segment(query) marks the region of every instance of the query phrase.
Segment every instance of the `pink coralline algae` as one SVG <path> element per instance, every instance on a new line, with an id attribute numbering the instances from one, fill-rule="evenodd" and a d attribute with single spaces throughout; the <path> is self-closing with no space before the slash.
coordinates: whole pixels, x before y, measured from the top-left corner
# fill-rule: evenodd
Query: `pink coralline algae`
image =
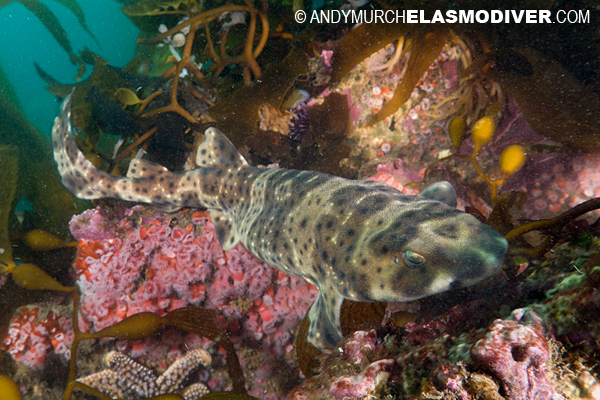
<path id="1" fill-rule="evenodd" d="M 256 258 L 240 244 L 224 252 L 217 241 L 212 222 L 207 213 L 185 210 L 168 216 L 141 205 L 122 211 L 99 207 L 74 218 L 70 227 L 76 226 L 75 237 L 80 241 L 77 258 L 74 265 L 81 294 L 80 327 L 83 331 L 102 329 L 138 312 L 148 311 L 163 315 L 170 311 L 190 304 L 220 310 L 221 314 L 217 322 L 230 336 L 231 341 L 238 347 L 242 342 L 261 347 L 267 357 L 279 356 L 288 352 L 293 344 L 293 332 L 318 294 L 317 289 L 298 278 L 289 276 L 272 268 Z M 101 240 L 95 240 L 100 234 L 96 230 L 112 233 L 112 237 Z"/>
<path id="2" fill-rule="evenodd" d="M 535 313 L 522 309 L 516 309 L 508 320 L 497 320 L 489 327 L 484 338 L 478 341 L 471 350 L 471 357 L 478 366 L 490 372 L 501 381 L 506 398 L 510 400 L 558 400 L 564 398 L 554 390 L 546 372 L 546 363 L 549 357 L 549 350 L 541 320 Z"/>
<path id="3" fill-rule="evenodd" d="M 6 351 L 16 360 L 36 370 L 42 370 L 44 366 L 48 352 L 52 351 L 56 354 L 62 354 L 66 360 L 70 360 L 70 349 L 73 339 L 72 323 L 70 319 L 59 315 L 52 311 L 46 312 L 34 306 L 29 306 L 18 309 L 11 321 L 1 348 Z"/>

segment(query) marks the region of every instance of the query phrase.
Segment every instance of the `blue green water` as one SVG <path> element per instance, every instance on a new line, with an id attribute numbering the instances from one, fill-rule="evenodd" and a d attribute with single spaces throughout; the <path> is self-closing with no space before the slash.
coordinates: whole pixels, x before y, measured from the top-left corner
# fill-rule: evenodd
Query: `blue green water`
<path id="1" fill-rule="evenodd" d="M 70 63 L 68 55 L 35 15 L 18 2 L 13 2 L 0 9 L 0 65 L 8 77 L 17 94 L 22 109 L 27 117 L 43 132 L 50 136 L 52 123 L 58 112 L 59 105 L 56 99 L 44 88 L 45 82 L 38 76 L 34 67 L 34 61 L 58 81 L 72 84 L 77 73 L 77 66 Z M 58 2 L 50 0 L 41 0 L 56 16 L 67 33 L 74 52 L 77 54 L 86 47 L 116 66 L 124 66 L 133 56 L 138 30 L 119 9 L 121 4 L 112 0 L 77 0 L 84 13 L 88 27 L 98 40 L 100 47 L 81 26 L 76 17 L 69 9 Z M 88 65 L 88 75 L 92 69 Z"/>

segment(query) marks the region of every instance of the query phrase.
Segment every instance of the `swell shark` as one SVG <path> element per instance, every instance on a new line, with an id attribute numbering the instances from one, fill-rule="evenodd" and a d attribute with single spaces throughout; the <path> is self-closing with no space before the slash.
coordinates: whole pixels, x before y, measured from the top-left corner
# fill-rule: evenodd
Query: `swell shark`
<path id="1" fill-rule="evenodd" d="M 196 155 L 197 169 L 172 173 L 164 167 L 141 159 L 132 159 L 126 177 L 113 176 L 96 168 L 75 145 L 70 118 L 71 95 L 63 103 L 61 113 L 56 119 L 52 130 L 54 155 L 64 185 L 76 196 L 85 199 L 113 198 L 149 204 L 155 208 L 167 212 L 186 207 L 208 208 L 220 244 L 226 251 L 240 242 L 259 259 L 288 274 L 305 279 L 319 289 L 319 296 L 308 312 L 310 323 L 308 341 L 321 350 L 335 346 L 342 337 L 340 325 L 340 308 L 343 300 L 407 302 L 456 288 L 469 286 L 495 274 L 502 265 L 508 245 L 504 237 L 472 216 L 455 209 L 456 195 L 449 184 L 439 184 L 427 189 L 419 196 L 407 195 L 383 183 L 351 180 L 316 172 L 282 169 L 257 168 L 250 165 L 224 135 L 215 128 L 208 128 Z"/>

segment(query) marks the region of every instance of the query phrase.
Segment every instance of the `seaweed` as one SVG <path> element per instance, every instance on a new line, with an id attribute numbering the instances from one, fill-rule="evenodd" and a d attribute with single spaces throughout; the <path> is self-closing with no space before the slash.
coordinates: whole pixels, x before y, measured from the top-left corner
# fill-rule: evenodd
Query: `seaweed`
<path id="1" fill-rule="evenodd" d="M 168 324 L 188 332 L 200 335 L 216 342 L 226 350 L 226 359 L 230 378 L 233 384 L 234 392 L 246 394 L 243 372 L 233 346 L 223 331 L 216 326 L 214 321 L 218 311 L 190 306 L 171 311 L 162 317 L 150 312 L 141 312 L 130 316 L 115 324 L 94 333 L 83 333 L 78 329 L 77 316 L 79 311 L 77 294 L 74 299 L 73 327 L 75 335 L 71 349 L 72 356 L 70 364 L 69 383 L 75 381 L 75 370 L 77 346 L 81 340 L 94 339 L 109 337 L 128 340 L 141 339 L 156 334 L 163 324 Z M 70 384 L 65 392 L 65 400 L 68 400 L 74 387 Z"/>
<path id="2" fill-rule="evenodd" d="M 372 125 L 381 121 L 393 114 L 408 100 L 414 88 L 418 82 L 438 56 L 449 37 L 449 30 L 442 28 L 433 28 L 429 27 L 425 28 L 420 25 L 411 33 L 410 50 L 411 54 L 408 60 L 406 72 L 402 80 L 396 88 L 392 99 L 383 105 L 380 111 L 369 118 L 365 123 L 367 125 Z"/>
<path id="3" fill-rule="evenodd" d="M 528 48 L 517 48 L 483 54 L 473 61 L 473 65 L 464 74 L 479 70 L 484 71 L 487 64 L 492 63 L 485 76 L 490 79 L 497 82 L 516 100 L 528 123 L 537 133 L 564 145 L 583 148 L 594 148 L 599 146 L 600 140 L 600 98 L 565 68 L 549 57 L 535 50 Z"/>
<path id="4" fill-rule="evenodd" d="M 20 109 L 8 99 L 3 96 L 3 92 L 0 96 L 0 144 L 13 146 L 19 149 L 19 171 L 16 198 L 24 197 L 34 208 L 32 216 L 38 228 L 42 228 L 66 238 L 69 234 L 68 222 L 73 214 L 85 210 L 89 202 L 78 199 L 63 187 L 52 154 L 51 141 L 29 122 Z"/>
<path id="5" fill-rule="evenodd" d="M 390 24 L 377 23 L 373 24 L 362 24 L 351 31 L 340 40 L 334 53 L 331 61 L 332 67 L 332 72 L 331 85 L 336 84 L 359 63 L 390 43 L 413 30 L 413 26 L 406 24 Z"/>
<path id="6" fill-rule="evenodd" d="M 12 260 L 12 248 L 9 237 L 9 217 L 11 213 L 17 187 L 18 165 L 18 151 L 15 147 L 11 146 L 0 145 L 0 174 L 1 178 L 0 183 L 0 262 L 7 263 Z"/>
<path id="7" fill-rule="evenodd" d="M 245 5 L 227 5 L 199 12 L 201 8 L 188 6 L 183 10 L 166 11 L 170 14 L 185 14 L 189 19 L 181 21 L 178 25 L 151 39 L 139 39 L 138 43 L 154 44 L 166 39 L 185 29 L 189 29 L 182 58 L 188 58 L 184 65 L 200 80 L 204 75 L 195 64 L 191 61 L 192 57 L 191 52 L 197 28 L 203 25 L 209 54 L 212 59 L 212 65 L 207 69 L 215 71 L 213 76 L 219 76 L 228 65 L 239 64 L 243 67 L 243 79 L 245 84 L 250 83 L 252 74 L 256 78 L 260 78 L 262 74 L 261 68 L 256 60 L 266 45 L 269 35 L 269 21 L 267 15 L 267 8 L 268 4 L 266 0 L 261 1 L 262 11 L 255 8 L 253 1 L 245 0 Z M 250 20 L 241 48 L 241 54 L 233 55 L 228 54 L 228 43 L 229 29 L 225 29 L 221 26 L 218 41 L 218 52 L 214 45 L 208 24 L 231 12 L 245 12 L 250 14 Z M 258 41 L 255 47 L 255 34 L 257 30 L 257 23 L 260 19 L 262 29 Z M 175 69 L 171 68 L 164 74 L 169 76 L 174 73 Z"/>
<path id="8" fill-rule="evenodd" d="M 30 290 L 49 290 L 65 292 L 73 295 L 73 324 L 74 338 L 71 347 L 71 358 L 69 368 L 68 386 L 64 396 L 65 400 L 69 399 L 71 393 L 74 388 L 85 390 L 88 386 L 74 385 L 76 371 L 77 351 L 80 340 L 105 338 L 109 337 L 127 340 L 134 340 L 148 337 L 157 333 L 163 324 L 168 324 L 182 330 L 202 336 L 214 341 L 225 349 L 228 371 L 235 392 L 246 394 L 244 375 L 232 342 L 228 338 L 215 324 L 215 317 L 219 314 L 216 310 L 200 308 L 191 306 L 176 309 L 162 316 L 149 312 L 142 312 L 134 314 L 120 321 L 97 332 L 89 333 L 84 333 L 80 331 L 78 323 L 79 307 L 79 293 L 76 287 L 63 286 L 39 267 L 31 264 L 24 264 L 16 265 L 11 261 L 0 264 L 0 274 L 11 273 L 16 283 L 23 288 Z"/>
<path id="9" fill-rule="evenodd" d="M 46 5 L 37 0 L 0 0 L 0 8 L 9 4 L 15 1 L 19 2 L 37 17 L 69 56 L 70 61 L 74 65 L 79 65 L 78 73 L 75 79 L 78 80 L 85 74 L 85 66 L 81 58 L 74 53 L 66 32 L 57 18 Z M 71 10 L 78 19 L 83 29 L 97 42 L 97 40 L 86 25 L 85 18 L 81 9 L 77 3 L 73 0 L 56 0 Z"/>
<path id="10" fill-rule="evenodd" d="M 190 97 L 203 96 L 200 91 L 188 86 L 184 91 L 179 91 L 181 79 L 179 73 L 175 74 L 168 94 L 161 97 L 163 89 L 156 86 L 170 83 L 163 77 L 141 77 L 111 66 L 102 58 L 87 50 L 81 53 L 85 61 L 94 66 L 92 74 L 86 79 L 78 84 L 68 85 L 58 82 L 38 66 L 38 74 L 50 85 L 46 88 L 57 97 L 64 97 L 74 90 L 74 101 L 72 119 L 75 127 L 86 133 L 86 140 L 79 136 L 76 139 L 88 158 L 99 160 L 96 165 L 100 167 L 104 159 L 108 171 L 117 166 L 139 146 L 144 144 L 152 160 L 160 163 L 172 170 L 181 170 L 185 161 L 185 151 L 184 134 L 188 132 L 191 124 L 197 124 L 199 120 L 179 104 L 178 96 L 189 102 Z M 98 148 L 108 142 L 101 139 L 101 132 L 118 135 L 124 140 L 130 137 L 137 137 L 126 149 L 119 154 L 106 155 L 106 145 L 102 151 Z M 195 114 L 202 113 L 205 102 L 194 102 Z M 149 90 L 156 90 L 141 101 L 137 94 Z M 151 102 L 159 104 L 154 109 L 144 112 Z M 177 62 L 178 72 L 183 66 L 182 62 Z M 138 83 L 143 86 L 133 86 Z"/>
<path id="11" fill-rule="evenodd" d="M 72 0 L 55 0 L 71 10 L 71 12 L 75 15 L 83 29 L 91 36 L 98 45 L 100 45 L 97 39 L 91 31 L 87 25 L 83 11 L 76 1 Z"/>
<path id="12" fill-rule="evenodd" d="M 450 30 L 444 27 L 404 24 L 362 24 L 342 38 L 332 58 L 332 67 L 333 71 L 331 84 L 335 85 L 356 65 L 391 42 L 405 36 L 410 38 L 408 48 L 410 53 L 405 75 L 397 87 L 391 100 L 385 103 L 379 112 L 371 116 L 364 124 L 368 126 L 378 123 L 396 112 L 409 98 L 415 86 L 429 67 L 438 56 L 446 42 L 450 37 Z"/>
<path id="13" fill-rule="evenodd" d="M 86 94 L 86 101 L 91 105 L 91 116 L 98 126 L 105 132 L 113 135 L 124 136 L 139 134 L 143 133 L 143 129 L 139 122 L 137 121 L 124 110 L 122 106 L 111 100 L 107 94 L 99 90 L 97 86 L 93 86 Z"/>
<path id="14" fill-rule="evenodd" d="M 509 254 L 520 254 L 532 258 L 538 258 L 542 256 L 556 245 L 560 239 L 568 237 L 568 233 L 564 233 L 564 228 L 570 223 L 588 212 L 600 209 L 600 198 L 593 198 L 578 205 L 553 218 L 527 222 L 522 224 L 506 233 L 505 237 L 511 245 L 509 248 Z M 536 230 L 546 234 L 545 240 L 540 244 L 534 247 L 528 245 L 525 247 L 520 247 L 514 246 L 513 242 L 522 237 L 526 233 Z"/>
<path id="15" fill-rule="evenodd" d="M 6 102 L 11 103 L 20 109 L 21 108 L 18 97 L 16 93 L 4 71 L 0 65 L 0 82 L 1 94 L 4 98 Z"/>
<path id="16" fill-rule="evenodd" d="M 222 99 L 207 112 L 216 122 L 217 128 L 224 132 L 236 147 L 241 147 L 245 145 L 248 138 L 256 134 L 259 116 L 259 108 L 264 104 L 269 104 L 278 109 L 281 105 L 290 89 L 294 86 L 298 78 L 308 72 L 306 60 L 303 54 L 294 47 L 287 56 L 278 64 L 271 67 L 260 81 L 255 81 L 239 89 L 228 97 Z"/>

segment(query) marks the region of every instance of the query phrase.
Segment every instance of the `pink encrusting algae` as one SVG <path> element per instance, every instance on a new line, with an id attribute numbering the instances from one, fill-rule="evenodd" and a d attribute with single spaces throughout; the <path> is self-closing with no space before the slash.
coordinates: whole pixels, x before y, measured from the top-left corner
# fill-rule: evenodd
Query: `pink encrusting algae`
<path id="1" fill-rule="evenodd" d="M 136 313 L 148 311 L 163 315 L 172 310 L 191 304 L 221 310 L 219 324 L 233 335 L 232 342 L 238 343 L 245 339 L 261 342 L 276 354 L 282 354 L 293 339 L 291 332 L 301 320 L 316 297 L 318 290 L 300 279 L 283 274 L 257 259 L 240 244 L 227 251 L 221 249 L 208 213 L 183 211 L 169 217 L 141 206 L 135 206 L 125 212 L 114 238 L 97 241 L 82 236 L 76 237 L 80 242 L 78 254 L 74 267 L 77 273 L 77 283 L 81 291 L 80 328 L 85 331 L 102 329 Z M 94 237 L 93 229 L 85 232 Z M 97 207 L 96 212 L 105 212 Z"/>

